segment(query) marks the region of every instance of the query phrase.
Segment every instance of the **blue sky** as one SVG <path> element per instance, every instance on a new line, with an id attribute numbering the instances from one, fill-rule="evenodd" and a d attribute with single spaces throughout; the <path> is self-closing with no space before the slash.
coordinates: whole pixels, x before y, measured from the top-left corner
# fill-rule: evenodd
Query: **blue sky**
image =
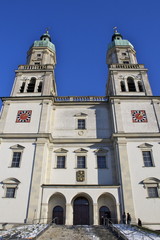
<path id="1" fill-rule="evenodd" d="M 159 0 L 150 1 L 142 0 L 115 0 L 113 1 L 103 0 L 12 0 L 0 0 L 0 25 L 1 35 L 0 39 L 1 53 L 0 76 L 0 96 L 9 96 L 15 76 L 14 71 L 20 65 L 26 63 L 26 52 L 34 41 L 39 39 L 41 35 L 45 32 L 46 27 L 49 27 L 52 40 L 56 47 L 57 59 L 57 64 L 55 72 L 58 92 L 58 96 L 80 95 L 105 95 L 105 89 L 107 78 L 106 54 L 107 46 L 111 39 L 113 32 L 113 27 L 117 26 L 120 33 L 133 44 L 137 53 L 138 62 L 145 65 L 149 70 L 149 79 L 154 95 L 160 95 L 160 47 L 159 43 L 160 35 L 160 13 L 159 15 L 160 4 Z"/>

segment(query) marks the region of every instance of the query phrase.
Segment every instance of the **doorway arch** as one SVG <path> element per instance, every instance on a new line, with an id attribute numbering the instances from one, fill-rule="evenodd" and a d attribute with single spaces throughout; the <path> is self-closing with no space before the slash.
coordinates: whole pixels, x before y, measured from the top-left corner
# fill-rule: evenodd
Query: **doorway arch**
<path id="1" fill-rule="evenodd" d="M 102 206 L 101 208 L 100 206 L 99 213 L 99 221 L 100 225 L 104 225 L 105 221 L 105 218 L 108 218 L 110 221 L 111 217 L 111 212 L 107 206 Z"/>
<path id="2" fill-rule="evenodd" d="M 99 196 L 97 203 L 98 203 L 98 207 L 99 211 L 98 209 L 99 217 L 99 224 L 102 224 L 101 216 L 104 215 L 110 219 L 113 223 L 117 223 L 117 206 L 115 197 L 110 193 L 108 193 L 106 192 Z"/>
<path id="3" fill-rule="evenodd" d="M 53 208 L 52 219 L 54 222 L 55 223 L 58 225 L 63 225 L 64 224 L 63 220 L 64 222 L 64 212 L 62 207 L 61 206 L 57 206 Z"/>
<path id="4" fill-rule="evenodd" d="M 88 225 L 90 224 L 89 217 L 89 202 L 87 198 L 80 196 L 82 197 L 78 197 L 74 200 L 73 207 L 73 224 L 76 225 Z"/>

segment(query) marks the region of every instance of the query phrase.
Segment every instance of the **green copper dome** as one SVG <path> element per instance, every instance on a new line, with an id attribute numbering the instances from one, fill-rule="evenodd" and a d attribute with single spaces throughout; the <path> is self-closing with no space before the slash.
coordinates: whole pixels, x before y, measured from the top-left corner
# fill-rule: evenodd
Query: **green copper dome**
<path id="1" fill-rule="evenodd" d="M 31 46 L 34 47 L 47 47 L 51 49 L 53 51 L 55 51 L 55 45 L 51 42 L 51 38 L 47 30 L 46 33 L 45 33 L 41 36 L 40 40 L 37 40 L 33 42 L 35 43 Z"/>
<path id="2" fill-rule="evenodd" d="M 112 41 L 113 42 L 109 43 L 108 47 L 108 50 L 115 46 L 129 46 L 133 48 L 135 47 L 127 40 L 123 39 L 123 37 L 120 33 L 119 34 L 116 30 L 112 37 Z"/>

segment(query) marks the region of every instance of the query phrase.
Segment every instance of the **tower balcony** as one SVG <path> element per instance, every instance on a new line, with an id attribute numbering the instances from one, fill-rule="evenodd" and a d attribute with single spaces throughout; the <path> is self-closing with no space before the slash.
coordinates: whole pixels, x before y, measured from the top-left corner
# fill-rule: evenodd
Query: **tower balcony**
<path id="1" fill-rule="evenodd" d="M 109 69 L 120 69 L 118 70 L 123 69 L 132 69 L 130 70 L 137 69 L 144 69 L 144 65 L 142 64 L 110 64 L 109 67 Z"/>
<path id="2" fill-rule="evenodd" d="M 37 70 L 43 71 L 41 70 L 53 70 L 54 69 L 54 65 L 52 64 L 47 64 L 45 65 L 20 65 L 18 66 L 18 70 L 31 70 L 36 71 L 34 70 L 38 71 Z"/>

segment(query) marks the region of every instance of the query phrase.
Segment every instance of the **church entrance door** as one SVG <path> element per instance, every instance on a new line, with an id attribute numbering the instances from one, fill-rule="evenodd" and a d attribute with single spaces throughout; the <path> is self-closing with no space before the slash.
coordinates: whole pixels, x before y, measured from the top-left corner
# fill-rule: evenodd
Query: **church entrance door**
<path id="1" fill-rule="evenodd" d="M 63 225 L 64 224 L 63 217 L 63 208 L 61 206 L 57 206 L 53 208 L 53 213 L 52 217 L 53 221 L 54 222 L 59 225 Z"/>
<path id="2" fill-rule="evenodd" d="M 102 206 L 99 210 L 99 216 L 100 220 L 99 218 L 100 225 L 104 225 L 106 223 L 106 219 L 107 217 L 110 221 L 111 217 L 111 213 L 108 207 L 104 206 Z"/>
<path id="3" fill-rule="evenodd" d="M 75 225 L 89 225 L 89 202 L 86 198 L 82 197 L 79 197 L 74 200 L 74 214 L 73 212 L 74 216 L 73 223 Z"/>

